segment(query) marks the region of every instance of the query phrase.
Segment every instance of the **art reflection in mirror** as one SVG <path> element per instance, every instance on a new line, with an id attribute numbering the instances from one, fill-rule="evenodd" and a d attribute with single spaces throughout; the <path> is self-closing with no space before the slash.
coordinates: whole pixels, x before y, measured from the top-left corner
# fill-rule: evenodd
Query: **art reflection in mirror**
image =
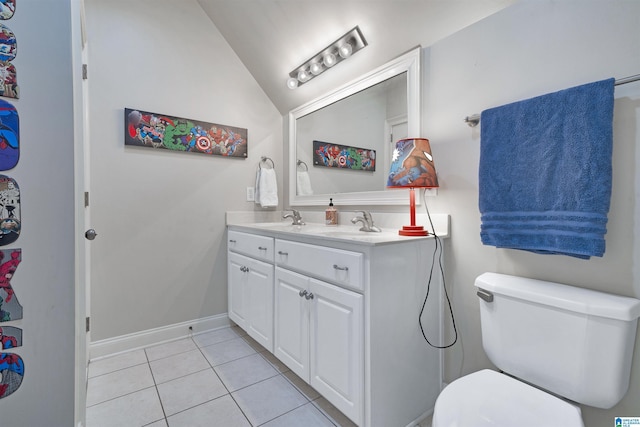
<path id="1" fill-rule="evenodd" d="M 290 112 L 290 201 L 292 205 L 309 205 L 326 204 L 326 198 L 330 194 L 338 204 L 394 204 L 407 202 L 394 199 L 394 192 L 385 191 L 387 174 L 395 141 L 419 133 L 419 64 L 420 52 L 418 48 L 337 91 Z"/>
<path id="2" fill-rule="evenodd" d="M 327 194 L 374 191 L 384 188 L 386 181 L 386 167 L 377 168 L 337 167 L 324 168 L 323 166 L 346 164 L 352 162 L 361 164 L 371 162 L 370 155 L 362 155 L 362 152 L 375 152 L 375 160 L 382 166 L 390 164 L 389 156 L 391 152 L 390 134 L 395 124 L 406 124 L 407 119 L 406 98 L 406 73 L 402 73 L 339 101 L 298 119 L 296 124 L 297 132 L 297 158 L 309 166 L 308 174 L 314 190 L 318 194 Z M 397 140 L 408 135 L 394 135 Z M 321 140 L 324 144 L 313 143 Z"/>

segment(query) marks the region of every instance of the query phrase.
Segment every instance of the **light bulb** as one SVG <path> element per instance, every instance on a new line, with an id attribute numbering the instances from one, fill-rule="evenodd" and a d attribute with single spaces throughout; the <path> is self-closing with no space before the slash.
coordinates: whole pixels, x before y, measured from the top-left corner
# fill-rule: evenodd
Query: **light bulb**
<path id="1" fill-rule="evenodd" d="M 290 77 L 289 76 L 286 83 L 288 88 L 291 89 L 296 89 L 298 86 L 298 81 L 296 78 Z"/>
<path id="2" fill-rule="evenodd" d="M 310 72 L 315 75 L 320 75 L 318 74 L 322 73 L 323 69 L 322 65 L 318 62 L 315 62 L 311 64 L 310 68 Z"/>
<path id="3" fill-rule="evenodd" d="M 298 72 L 297 77 L 298 80 L 303 83 L 310 79 L 311 77 L 309 73 L 305 70 L 303 69 Z"/>
<path id="4" fill-rule="evenodd" d="M 332 53 L 327 53 L 329 54 L 324 55 L 323 62 L 325 66 L 330 67 L 331 67 L 336 64 L 337 60 L 336 56 Z"/>
<path id="5" fill-rule="evenodd" d="M 338 51 L 340 56 L 343 58 L 347 58 L 352 55 L 353 50 L 353 46 L 349 43 L 345 43 L 340 47 Z"/>

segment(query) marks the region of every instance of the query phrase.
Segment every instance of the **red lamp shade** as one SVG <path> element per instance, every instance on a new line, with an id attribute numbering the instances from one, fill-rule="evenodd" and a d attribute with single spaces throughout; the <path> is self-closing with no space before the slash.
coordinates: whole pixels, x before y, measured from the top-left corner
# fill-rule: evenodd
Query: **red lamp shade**
<path id="1" fill-rule="evenodd" d="M 397 141 L 393 153 L 391 166 L 387 184 L 388 188 L 410 188 L 410 206 L 411 224 L 402 228 L 399 232 L 400 235 L 411 236 L 425 236 L 429 233 L 422 226 L 415 225 L 415 195 L 414 188 L 436 188 L 439 186 L 430 146 L 428 138 L 408 138 Z"/>

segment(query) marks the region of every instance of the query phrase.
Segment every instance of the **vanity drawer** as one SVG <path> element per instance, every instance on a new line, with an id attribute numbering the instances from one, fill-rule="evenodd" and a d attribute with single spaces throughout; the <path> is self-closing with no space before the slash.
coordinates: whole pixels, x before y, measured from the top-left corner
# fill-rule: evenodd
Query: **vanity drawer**
<path id="1" fill-rule="evenodd" d="M 364 277 L 364 255 L 361 253 L 321 246 L 312 245 L 284 240 L 277 239 L 275 243 L 275 259 L 278 266 L 292 270 L 334 283 L 358 290 L 363 290 Z"/>
<path id="2" fill-rule="evenodd" d="M 228 249 L 234 252 L 239 252 L 257 259 L 263 260 L 272 263 L 274 262 L 274 238 L 256 235 L 230 230 L 228 232 Z"/>

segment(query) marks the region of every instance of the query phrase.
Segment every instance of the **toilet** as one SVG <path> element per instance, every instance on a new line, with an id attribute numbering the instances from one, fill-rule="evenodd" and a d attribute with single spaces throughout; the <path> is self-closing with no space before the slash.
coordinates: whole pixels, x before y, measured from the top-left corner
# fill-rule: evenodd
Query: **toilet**
<path id="1" fill-rule="evenodd" d="M 440 393 L 435 404 L 432 427 L 528 426 L 535 427 L 543 426 L 584 427 L 579 404 L 610 409 L 623 398 L 628 389 L 640 304 L 639 300 L 561 284 L 495 273 L 485 273 L 476 278 L 475 283 L 479 297 L 483 346 L 490 360 L 501 372 L 486 369 L 462 377 L 452 382 Z"/>

